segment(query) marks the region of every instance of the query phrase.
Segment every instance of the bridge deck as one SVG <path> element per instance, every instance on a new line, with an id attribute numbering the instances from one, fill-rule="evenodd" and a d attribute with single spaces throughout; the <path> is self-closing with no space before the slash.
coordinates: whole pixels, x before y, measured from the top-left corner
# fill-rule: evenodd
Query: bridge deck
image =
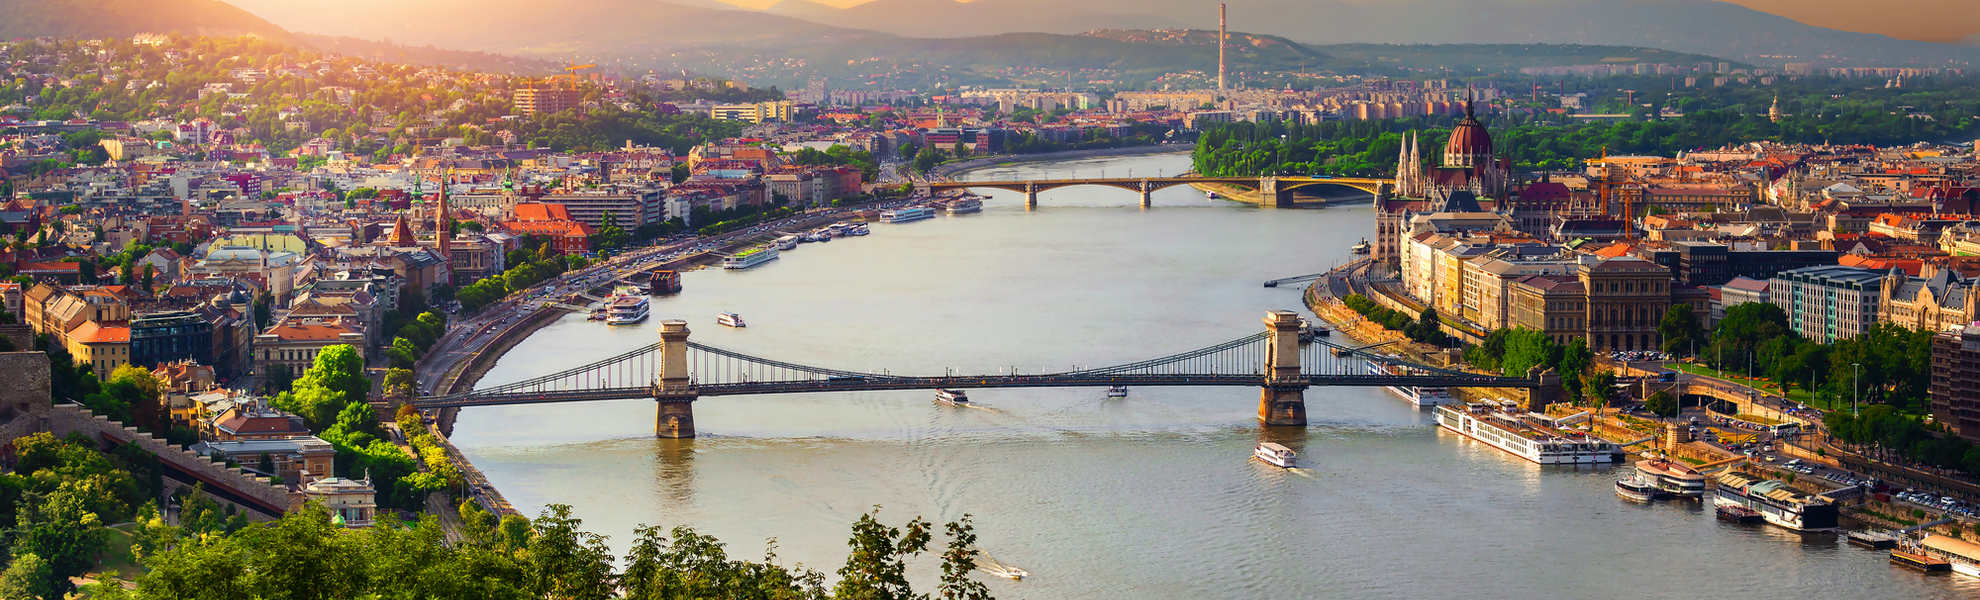
<path id="1" fill-rule="evenodd" d="M 999 376 L 954 377 L 881 377 L 709 384 L 694 386 L 696 394 L 701 397 L 767 394 L 904 390 L 1070 387 L 1261 387 L 1269 384 L 1264 376 L 1253 374 L 1185 374 L 1181 375 Z M 642 386 L 559 391 L 539 391 L 430 397 L 414 401 L 421 408 L 511 405 L 654 398 L 653 388 Z M 1534 380 L 1498 377 L 1347 375 L 1311 375 L 1299 379 L 1305 385 L 1319 387 L 1431 386 L 1436 387 L 1534 387 Z"/>

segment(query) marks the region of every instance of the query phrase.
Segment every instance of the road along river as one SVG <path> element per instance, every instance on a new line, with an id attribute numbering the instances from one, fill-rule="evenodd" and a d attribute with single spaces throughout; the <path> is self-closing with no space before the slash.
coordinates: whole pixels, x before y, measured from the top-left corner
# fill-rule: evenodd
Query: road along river
<path id="1" fill-rule="evenodd" d="M 621 555 L 636 524 L 691 525 L 726 542 L 733 556 L 756 556 L 766 538 L 776 537 L 780 559 L 831 572 L 843 562 L 850 522 L 876 504 L 895 525 L 917 514 L 938 522 L 973 513 L 985 552 L 1033 574 L 1025 581 L 992 580 L 992 590 L 1002 598 L 1691 597 L 1929 598 L 1980 595 L 1976 579 L 1919 576 L 1831 537 L 1721 524 L 1695 504 L 1630 505 L 1613 496 L 1613 469 L 1545 469 L 1437 429 L 1428 416 L 1380 389 L 1315 389 L 1308 392 L 1309 428 L 1266 432 L 1255 423 L 1256 389 L 1145 388 L 1111 401 L 1101 389 L 973 390 L 979 409 L 936 406 L 926 391 L 709 398 L 694 407 L 700 440 L 654 440 L 654 404 L 640 401 L 466 409 L 452 438 L 520 510 L 532 515 L 545 503 L 570 503 L 589 529 L 611 536 Z M 699 342 L 802 364 L 899 373 L 1042 371 L 1157 357 L 1261 331 L 1265 310 L 1300 308 L 1300 286 L 1262 289 L 1264 280 L 1324 270 L 1349 258 L 1347 248 L 1373 231 L 1366 197 L 1315 210 L 1265 209 L 1213 199 L 1185 186 L 1161 190 L 1145 211 L 1134 193 L 1098 186 L 1044 192 L 1038 211 L 1025 211 L 1021 194 L 992 191 L 984 212 L 898 225 L 874 224 L 872 236 L 805 245 L 750 271 L 703 270 L 684 274 L 684 294 L 654 299 L 654 318 L 686 318 Z M 480 384 L 501 384 L 583 364 L 657 341 L 653 323 L 615 328 L 573 314 L 535 334 L 504 357 Z M 1168 155 L 1023 165 L 971 174 L 981 179 L 1180 173 L 1188 157 Z M 1265 438 L 1299 450 L 1303 469 L 1287 472 L 1246 459 Z M 720 310 L 743 314 L 747 330 L 714 325 Z M 932 589 L 935 558 L 923 556 L 918 579 Z"/>

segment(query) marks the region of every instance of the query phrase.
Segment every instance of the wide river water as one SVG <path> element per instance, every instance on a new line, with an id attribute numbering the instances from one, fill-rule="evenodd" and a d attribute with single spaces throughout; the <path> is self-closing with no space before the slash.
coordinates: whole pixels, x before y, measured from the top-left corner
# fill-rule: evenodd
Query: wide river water
<path id="1" fill-rule="evenodd" d="M 609 535 L 621 555 L 635 525 L 690 525 L 727 543 L 732 556 L 760 557 L 766 538 L 776 538 L 779 558 L 831 573 L 843 562 L 850 522 L 877 504 L 892 525 L 919 515 L 938 522 L 972 514 L 985 552 L 1033 574 L 1023 582 L 984 577 L 1001 598 L 1927 598 L 1980 596 L 1980 579 L 1927 577 L 1888 565 L 1884 554 L 1850 547 L 1835 536 L 1721 524 L 1695 503 L 1628 504 L 1612 494 L 1613 468 L 1543 468 L 1436 428 L 1430 417 L 1381 389 L 1312 389 L 1306 394 L 1310 427 L 1269 433 L 1256 424 L 1257 389 L 1146 388 L 1110 401 L 1101 389 L 972 390 L 977 409 L 935 405 L 927 391 L 708 398 L 695 404 L 699 440 L 655 440 L 653 402 L 633 401 L 466 409 L 453 438 L 511 501 L 530 516 L 549 503 L 570 504 L 589 530 Z M 1373 232 L 1366 197 L 1321 209 L 1264 209 L 1213 199 L 1185 186 L 1157 192 L 1149 211 L 1128 191 L 1082 186 L 1043 193 L 1039 210 L 1025 211 L 1021 194 L 992 191 L 984 212 L 906 224 L 874 224 L 872 235 L 800 247 L 755 270 L 686 272 L 683 294 L 654 300 L 654 318 L 686 318 L 699 342 L 796 363 L 917 374 L 1055 370 L 1157 357 L 1258 332 L 1267 309 L 1300 309 L 1300 287 L 1261 288 L 1266 279 L 1317 272 L 1349 259 L 1348 246 Z M 574 315 L 544 329 L 506 355 L 482 384 L 505 383 L 583 364 L 658 341 L 654 323 L 614 328 Z M 978 179 L 1178 173 L 1188 168 L 1187 156 L 1165 155 L 1019 166 L 973 173 Z M 1254 445 L 1267 438 L 1299 450 L 1303 469 L 1287 472 L 1248 460 Z M 915 565 L 916 580 L 932 588 L 936 560 L 926 555 Z M 747 330 L 714 325 L 720 310 L 743 314 Z"/>

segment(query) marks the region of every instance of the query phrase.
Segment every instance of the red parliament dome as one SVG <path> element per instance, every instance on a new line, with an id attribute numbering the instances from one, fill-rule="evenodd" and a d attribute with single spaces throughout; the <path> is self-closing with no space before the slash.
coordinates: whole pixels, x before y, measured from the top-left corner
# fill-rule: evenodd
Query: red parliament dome
<path id="1" fill-rule="evenodd" d="M 1466 115 L 1454 128 L 1447 142 L 1443 164 L 1447 167 L 1473 167 L 1491 164 L 1493 153 L 1491 137 L 1487 129 L 1475 118 L 1471 101 L 1466 102 Z"/>

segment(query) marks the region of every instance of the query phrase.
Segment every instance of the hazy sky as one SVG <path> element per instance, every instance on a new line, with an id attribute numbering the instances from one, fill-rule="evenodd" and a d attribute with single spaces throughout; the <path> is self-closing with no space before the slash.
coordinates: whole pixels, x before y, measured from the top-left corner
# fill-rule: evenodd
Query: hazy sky
<path id="1" fill-rule="evenodd" d="M 1976 9 L 1976 0 L 1885 0 L 1874 2 L 1855 0 L 1723 0 L 1758 10 L 1784 16 L 1811 25 L 1836 29 L 1884 34 L 1897 38 L 1950 43 L 1980 33 L 1980 9 Z M 779 0 L 720 0 L 728 3 L 753 8 L 762 8 L 774 4 Z M 857 5 L 871 0 L 812 0 L 838 7 Z M 1358 0 L 1387 2 L 1393 0 Z"/>

